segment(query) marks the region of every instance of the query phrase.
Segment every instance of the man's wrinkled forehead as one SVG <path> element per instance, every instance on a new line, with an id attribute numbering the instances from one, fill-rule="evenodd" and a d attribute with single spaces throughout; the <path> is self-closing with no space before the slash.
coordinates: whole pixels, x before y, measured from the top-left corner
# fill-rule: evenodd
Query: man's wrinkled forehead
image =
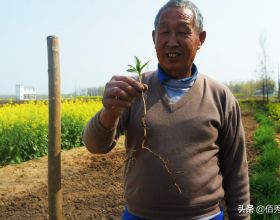
<path id="1" fill-rule="evenodd" d="M 191 10 L 187 8 L 174 7 L 170 7 L 168 8 L 167 8 L 162 12 L 160 16 L 158 25 L 163 25 L 169 23 L 170 21 L 174 22 L 175 21 L 178 23 L 183 23 L 191 25 L 193 24 L 194 18 L 192 10 Z"/>

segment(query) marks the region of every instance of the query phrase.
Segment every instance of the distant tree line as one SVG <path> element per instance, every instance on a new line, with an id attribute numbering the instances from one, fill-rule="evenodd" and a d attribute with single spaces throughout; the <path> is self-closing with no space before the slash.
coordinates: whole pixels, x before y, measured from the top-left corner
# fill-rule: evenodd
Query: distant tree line
<path id="1" fill-rule="evenodd" d="M 103 96 L 104 90 L 105 90 L 105 86 L 100 86 L 98 87 L 93 87 L 87 88 L 87 95 L 90 96 Z"/>
<path id="2" fill-rule="evenodd" d="M 105 90 L 105 86 L 100 86 L 96 87 L 80 88 L 75 88 L 75 91 L 72 93 L 67 95 L 72 97 L 75 96 L 73 97 L 82 96 L 103 96 L 104 90 Z"/>
<path id="3" fill-rule="evenodd" d="M 226 84 L 232 92 L 236 95 L 246 97 L 258 96 L 262 96 L 268 94 L 268 96 L 271 96 L 275 94 L 275 85 L 276 85 L 275 81 L 269 78 L 264 81 L 263 79 L 255 80 L 250 80 L 243 82 L 236 82 L 232 81 Z"/>

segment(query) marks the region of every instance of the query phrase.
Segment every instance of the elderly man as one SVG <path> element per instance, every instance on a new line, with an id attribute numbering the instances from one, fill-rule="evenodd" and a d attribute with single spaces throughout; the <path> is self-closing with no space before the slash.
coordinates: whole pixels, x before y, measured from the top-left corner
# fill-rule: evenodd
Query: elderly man
<path id="1" fill-rule="evenodd" d="M 238 207 L 246 207 L 249 203 L 248 169 L 244 141 L 244 133 L 238 103 L 226 87 L 198 72 L 198 68 L 193 62 L 197 52 L 202 45 L 206 37 L 206 33 L 203 29 L 203 19 L 199 10 L 192 2 L 184 0 L 169 0 L 159 11 L 155 19 L 155 28 L 152 35 L 159 63 L 156 71 L 143 74 L 143 85 L 133 78 L 122 76 L 114 76 L 106 85 L 103 100 L 103 108 L 89 121 L 84 130 L 83 135 L 84 142 L 90 152 L 95 153 L 108 153 L 115 145 L 120 133 L 125 132 L 127 153 L 135 151 L 132 166 L 132 159 L 127 160 L 124 182 L 124 192 L 127 205 L 122 219 L 157 219 L 161 220 L 192 219 L 223 219 L 223 211 L 220 206 L 220 201 L 225 197 L 229 219 L 249 219 L 249 214 L 239 213 Z M 146 91 L 148 85 L 145 122 L 148 128 L 144 146 L 150 150 L 136 150 L 141 148 L 144 133 L 141 123 L 143 104 L 141 93 Z"/>

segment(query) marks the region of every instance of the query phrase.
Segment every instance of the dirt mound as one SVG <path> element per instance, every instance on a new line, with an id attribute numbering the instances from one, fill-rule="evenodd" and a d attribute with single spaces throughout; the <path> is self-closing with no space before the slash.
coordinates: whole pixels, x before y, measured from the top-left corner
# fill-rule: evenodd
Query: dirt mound
<path id="1" fill-rule="evenodd" d="M 63 200 L 63 213 L 64 219 L 120 219 L 124 208 L 122 177 L 122 170 L 115 171 L 124 164 L 125 156 L 123 145 L 123 139 L 122 137 L 117 147 L 113 151 L 106 155 L 92 155 L 83 147 L 62 152 L 62 178 Z M 43 158 L 26 162 L 16 165 L 9 165 L 0 169 L 0 220 L 48 219 L 47 176 L 47 156 Z M 253 162 L 255 157 L 256 152 L 252 149 L 252 135 L 256 127 L 256 124 L 251 115 L 246 115 L 242 118 L 245 129 L 249 163 Z"/>

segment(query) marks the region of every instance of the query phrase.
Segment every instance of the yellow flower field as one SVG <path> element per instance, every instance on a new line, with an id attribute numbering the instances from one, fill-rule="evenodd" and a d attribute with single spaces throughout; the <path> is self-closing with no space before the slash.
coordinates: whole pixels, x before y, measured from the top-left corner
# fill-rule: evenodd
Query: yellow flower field
<path id="1" fill-rule="evenodd" d="M 268 107 L 270 117 L 275 120 L 278 121 L 280 120 L 280 103 L 270 103 L 266 106 Z"/>
<path id="2" fill-rule="evenodd" d="M 0 165 L 4 165 L 10 163 L 16 163 L 27 160 L 37 158 L 43 155 L 47 154 L 48 140 L 48 101 L 37 101 L 35 102 L 28 102 L 24 104 L 7 104 L 0 107 Z M 62 149 L 68 149 L 83 145 L 81 135 L 82 130 L 85 124 L 97 111 L 101 109 L 102 105 L 101 101 L 85 100 L 64 100 L 62 103 L 62 123 L 61 127 L 62 131 Z"/>

